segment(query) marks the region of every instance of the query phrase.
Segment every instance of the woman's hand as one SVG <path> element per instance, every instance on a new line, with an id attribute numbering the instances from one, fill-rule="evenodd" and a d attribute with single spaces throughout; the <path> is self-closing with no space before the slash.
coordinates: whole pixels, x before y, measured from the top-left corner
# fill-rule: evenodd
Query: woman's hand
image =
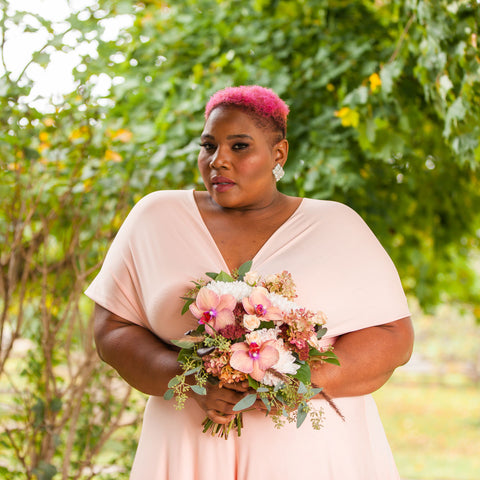
<path id="1" fill-rule="evenodd" d="M 206 395 L 200 395 L 192 392 L 191 396 L 206 413 L 207 417 L 217 424 L 228 424 L 238 412 L 234 412 L 233 408 L 245 395 L 248 390 L 248 385 L 246 381 L 238 384 L 228 384 L 221 387 L 207 383 L 205 386 L 207 391 Z"/>

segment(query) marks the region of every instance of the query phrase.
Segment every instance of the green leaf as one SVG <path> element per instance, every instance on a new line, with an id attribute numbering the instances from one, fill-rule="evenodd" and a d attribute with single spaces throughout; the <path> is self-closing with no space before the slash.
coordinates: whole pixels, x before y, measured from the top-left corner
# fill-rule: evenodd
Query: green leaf
<path id="1" fill-rule="evenodd" d="M 171 343 L 176 346 L 183 349 L 189 349 L 193 348 L 196 343 L 190 340 L 186 339 L 182 339 L 178 340 L 171 340 Z"/>
<path id="2" fill-rule="evenodd" d="M 184 363 L 186 361 L 190 358 L 192 353 L 191 349 L 182 348 L 179 353 L 177 357 L 177 361 L 180 363 Z M 201 360 L 199 357 L 198 360 Z"/>
<path id="3" fill-rule="evenodd" d="M 48 53 L 42 52 L 35 52 L 33 55 L 33 61 L 43 67 L 47 66 L 50 60 L 50 56 Z"/>
<path id="4" fill-rule="evenodd" d="M 201 366 L 197 366 L 196 368 L 190 369 L 183 374 L 186 376 L 188 376 L 193 374 L 196 373 L 201 370 Z"/>
<path id="5" fill-rule="evenodd" d="M 35 474 L 38 479 L 39 480 L 52 480 L 55 475 L 56 475 L 57 471 L 56 467 L 43 461 L 40 461 L 39 466 L 33 469 L 34 474 Z"/>
<path id="6" fill-rule="evenodd" d="M 323 391 L 323 388 L 314 388 L 310 391 L 312 392 L 312 396 L 310 397 L 313 397 L 317 395 L 322 391 Z"/>
<path id="7" fill-rule="evenodd" d="M 327 328 L 323 327 L 317 331 L 317 338 L 320 339 L 327 333 Z"/>
<path id="8" fill-rule="evenodd" d="M 238 411 L 250 408 L 255 402 L 257 398 L 257 394 L 251 394 L 247 395 L 243 398 L 233 407 L 233 411 Z"/>
<path id="9" fill-rule="evenodd" d="M 185 299 L 185 303 L 182 309 L 181 314 L 184 315 L 188 310 L 189 312 L 189 306 L 196 301 L 194 300 L 196 299 L 185 297 L 181 297 L 184 301 Z"/>
<path id="10" fill-rule="evenodd" d="M 300 427 L 307 417 L 308 413 L 308 407 L 303 402 L 299 404 L 297 411 L 297 420 L 296 427 L 298 428 Z"/>
<path id="11" fill-rule="evenodd" d="M 62 406 L 63 403 L 61 398 L 55 397 L 57 398 L 52 399 L 50 403 L 50 410 L 53 412 L 58 412 L 61 410 Z"/>
<path id="12" fill-rule="evenodd" d="M 340 363 L 336 355 L 333 351 L 326 351 L 324 352 L 320 352 L 321 354 L 322 360 L 328 363 L 334 364 L 336 365 L 340 365 Z"/>
<path id="13" fill-rule="evenodd" d="M 299 385 L 297 391 L 298 394 L 302 395 L 307 393 L 307 389 L 305 385 L 301 380 L 299 383 Z"/>
<path id="14" fill-rule="evenodd" d="M 257 390 L 259 389 L 260 383 L 249 376 L 247 378 L 249 386 L 254 389 Z"/>
<path id="15" fill-rule="evenodd" d="M 231 275 L 223 271 L 221 271 L 217 276 L 215 280 L 218 281 L 229 282 L 233 282 L 234 280 Z"/>
<path id="16" fill-rule="evenodd" d="M 270 413 L 271 409 L 271 405 L 269 401 L 266 397 L 261 396 L 260 398 L 266 407 L 267 409 L 267 416 Z"/>
<path id="17" fill-rule="evenodd" d="M 166 400 L 171 400 L 173 398 L 174 394 L 174 390 L 170 389 L 169 389 L 164 393 L 163 398 Z"/>
<path id="18" fill-rule="evenodd" d="M 340 363 L 337 357 L 333 358 L 324 358 L 323 361 L 327 363 L 335 365 L 340 366 Z"/>
<path id="19" fill-rule="evenodd" d="M 214 280 L 216 280 L 216 279 L 219 274 L 214 272 L 207 272 L 206 275 Z"/>
<path id="20" fill-rule="evenodd" d="M 175 387 L 177 385 L 181 382 L 181 380 L 178 376 L 174 376 L 168 383 L 168 387 L 171 388 Z"/>
<path id="21" fill-rule="evenodd" d="M 311 381 L 311 371 L 309 365 L 305 363 L 305 364 L 301 365 L 294 376 L 297 379 L 305 384 L 309 384 Z"/>
<path id="22" fill-rule="evenodd" d="M 244 275 L 248 272 L 250 271 L 253 262 L 254 261 L 250 260 L 241 265 L 238 269 L 238 280 L 242 281 L 244 279 Z"/>
<path id="23" fill-rule="evenodd" d="M 206 395 L 207 393 L 206 388 L 202 386 L 198 385 L 191 385 L 191 387 L 190 387 L 192 390 L 193 391 L 199 395 Z"/>

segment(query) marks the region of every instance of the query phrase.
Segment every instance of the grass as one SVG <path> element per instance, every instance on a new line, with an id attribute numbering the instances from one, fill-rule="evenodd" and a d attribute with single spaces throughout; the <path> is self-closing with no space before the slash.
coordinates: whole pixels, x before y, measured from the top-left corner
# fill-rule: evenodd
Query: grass
<path id="1" fill-rule="evenodd" d="M 428 480 L 478 480 L 480 476 L 480 388 L 463 384 L 455 386 L 421 381 L 416 377 L 397 375 L 374 395 L 398 468 L 403 479 Z"/>

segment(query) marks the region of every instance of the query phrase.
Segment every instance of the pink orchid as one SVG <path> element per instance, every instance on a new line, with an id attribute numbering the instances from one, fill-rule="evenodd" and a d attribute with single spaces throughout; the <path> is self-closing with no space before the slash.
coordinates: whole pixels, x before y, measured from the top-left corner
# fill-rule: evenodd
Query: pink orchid
<path id="1" fill-rule="evenodd" d="M 263 287 L 255 287 L 252 291 L 250 296 L 243 299 L 242 302 L 246 312 L 251 315 L 255 315 L 265 321 L 282 321 L 282 315 L 281 310 L 277 307 L 273 306 L 268 297 L 268 291 Z"/>
<path id="2" fill-rule="evenodd" d="M 212 334 L 229 325 L 235 325 L 235 318 L 233 312 L 236 305 L 236 300 L 232 295 L 226 294 L 220 296 L 206 287 L 202 287 L 198 293 L 195 303 L 192 303 L 189 308 L 192 314 L 197 318 L 199 323 L 204 324 L 206 329 L 207 333 Z"/>
<path id="3" fill-rule="evenodd" d="M 232 354 L 230 360 L 230 366 L 238 371 L 249 374 L 252 378 L 260 382 L 263 378 L 267 370 L 277 363 L 279 359 L 279 353 L 277 349 L 274 345 L 274 340 L 268 340 L 259 346 L 255 341 L 248 344 L 243 342 L 234 344 L 231 347 Z"/>

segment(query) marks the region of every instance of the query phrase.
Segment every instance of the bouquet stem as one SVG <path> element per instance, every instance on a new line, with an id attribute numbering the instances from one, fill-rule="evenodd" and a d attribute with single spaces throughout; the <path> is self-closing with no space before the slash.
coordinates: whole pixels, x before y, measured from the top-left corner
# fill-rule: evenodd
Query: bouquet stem
<path id="1" fill-rule="evenodd" d="M 232 430 L 236 430 L 238 436 L 242 435 L 241 434 L 241 430 L 243 426 L 243 420 L 242 413 L 238 413 L 229 423 L 225 424 L 218 424 L 212 421 L 210 418 L 206 417 L 202 424 L 203 428 L 203 433 L 209 433 L 213 436 L 218 436 L 219 438 L 223 438 L 227 439 L 231 431 Z"/>

